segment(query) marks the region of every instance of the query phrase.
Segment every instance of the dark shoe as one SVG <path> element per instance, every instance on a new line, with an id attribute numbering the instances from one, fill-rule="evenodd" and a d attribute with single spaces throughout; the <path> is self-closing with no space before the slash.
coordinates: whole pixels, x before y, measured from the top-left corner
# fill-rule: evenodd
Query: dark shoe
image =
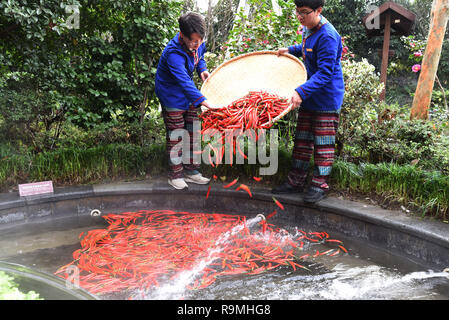
<path id="1" fill-rule="evenodd" d="M 276 187 L 271 190 L 272 193 L 275 194 L 284 194 L 295 193 L 299 193 L 303 192 L 303 187 L 295 187 L 290 184 L 291 183 L 285 182 L 283 184 Z"/>
<path id="2" fill-rule="evenodd" d="M 307 203 L 315 203 L 321 200 L 326 197 L 326 192 L 320 189 L 312 188 L 308 189 L 310 190 L 304 195 L 303 201 Z"/>

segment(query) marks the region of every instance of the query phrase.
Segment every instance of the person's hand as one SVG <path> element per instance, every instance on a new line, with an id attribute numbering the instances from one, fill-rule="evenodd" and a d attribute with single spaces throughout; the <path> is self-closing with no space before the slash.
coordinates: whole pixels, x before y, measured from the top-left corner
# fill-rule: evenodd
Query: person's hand
<path id="1" fill-rule="evenodd" d="M 278 57 L 279 55 L 280 57 L 280 55 L 288 53 L 288 48 L 279 48 L 276 53 Z"/>
<path id="2" fill-rule="evenodd" d="M 207 101 L 208 100 L 203 100 L 205 101 L 201 102 L 201 105 L 209 109 L 211 109 L 211 107 Z"/>
<path id="3" fill-rule="evenodd" d="M 210 75 L 208 71 L 203 71 L 200 75 L 202 81 L 204 82 L 209 76 Z"/>
<path id="4" fill-rule="evenodd" d="M 290 102 L 292 105 L 292 109 L 298 108 L 302 102 L 302 98 L 301 97 L 295 89 L 293 96 L 292 94 L 292 96 L 290 100 Z"/>

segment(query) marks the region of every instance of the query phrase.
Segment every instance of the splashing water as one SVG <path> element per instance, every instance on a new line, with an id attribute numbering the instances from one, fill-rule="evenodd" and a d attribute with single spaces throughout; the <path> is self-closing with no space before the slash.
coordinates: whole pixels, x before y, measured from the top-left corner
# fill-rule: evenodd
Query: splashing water
<path id="1" fill-rule="evenodd" d="M 214 245 L 214 246 L 208 249 L 208 253 L 206 258 L 202 259 L 190 270 L 183 271 L 173 282 L 165 284 L 150 293 L 144 293 L 141 289 L 137 296 L 134 296 L 134 298 L 142 297 L 144 299 L 154 299 L 158 300 L 175 299 L 181 299 L 183 297 L 188 285 L 192 283 L 201 273 L 205 268 L 219 258 L 218 253 L 222 252 L 232 236 L 240 233 L 245 228 L 244 224 L 239 224 L 230 230 L 219 236 Z M 250 228 L 261 221 L 261 217 L 256 217 L 246 221 L 247 228 Z"/>
<path id="2" fill-rule="evenodd" d="M 432 290 L 435 281 L 448 276 L 448 272 L 416 272 L 403 275 L 390 269 L 362 262 L 351 255 L 340 255 L 347 252 L 340 240 L 332 239 L 324 232 L 305 232 L 296 228 L 290 232 L 284 229 L 264 225 L 259 216 L 248 220 L 245 216 L 180 212 L 164 210 L 144 211 L 104 216 L 110 225 L 107 229 L 90 230 L 81 240 L 81 248 L 73 253 L 74 261 L 56 271 L 62 276 L 66 266 L 76 266 L 80 268 L 80 286 L 95 294 L 119 294 L 134 299 L 261 299 L 361 299 L 403 299 L 439 298 Z M 262 224 L 262 231 L 254 226 Z M 305 263 L 305 267 L 295 262 Z M 273 269 L 277 272 L 266 272 Z"/>
<path id="3" fill-rule="evenodd" d="M 205 288 L 223 276 L 242 274 L 254 275 L 283 266 L 294 269 L 305 267 L 297 263 L 294 249 L 310 241 L 318 242 L 337 241 L 338 248 L 331 249 L 324 253 L 346 251 L 339 240 L 329 239 L 326 233 L 307 233 L 302 231 L 296 239 L 284 229 L 275 227 L 259 217 L 247 220 L 245 216 L 235 215 L 177 212 L 169 210 L 138 211 L 119 214 L 111 214 L 104 216 L 110 225 L 105 229 L 96 229 L 81 233 L 81 248 L 73 252 L 74 261 L 58 269 L 55 274 L 64 278 L 69 276 L 66 268 L 75 267 L 80 268 L 80 286 L 94 294 L 110 294 L 126 290 L 135 293 L 129 298 L 158 298 L 179 297 L 186 288 L 190 290 Z M 262 231 L 250 232 L 249 228 L 258 223 L 262 225 Z M 151 297 L 146 293 L 152 290 L 157 290 Z"/>
<path id="4" fill-rule="evenodd" d="M 371 265 L 358 267 L 354 267 L 343 264 L 337 264 L 330 272 L 318 275 L 305 275 L 288 278 L 276 284 L 277 290 L 267 290 L 267 299 L 296 299 L 313 300 L 317 299 L 332 300 L 343 300 L 368 299 L 372 300 L 395 299 L 447 299 L 447 297 L 441 297 L 434 291 L 435 281 L 431 282 L 425 281 L 429 279 L 439 280 L 442 283 L 447 283 L 448 272 L 412 272 L 404 275 L 377 265 Z M 251 296 L 245 297 L 249 299 L 255 298 Z"/>

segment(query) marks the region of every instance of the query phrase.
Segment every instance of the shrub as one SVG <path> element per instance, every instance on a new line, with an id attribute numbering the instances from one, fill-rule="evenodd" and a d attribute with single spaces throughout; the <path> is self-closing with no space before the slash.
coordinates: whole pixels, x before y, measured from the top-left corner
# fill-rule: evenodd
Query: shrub
<path id="1" fill-rule="evenodd" d="M 376 120 L 378 115 L 378 98 L 383 88 L 383 84 L 379 81 L 379 76 L 375 71 L 375 67 L 368 63 L 367 59 L 363 59 L 359 62 L 348 60 L 342 61 L 343 74 L 345 83 L 345 94 L 343 104 L 341 110 L 341 114 L 338 133 L 337 134 L 337 153 L 340 155 L 345 144 L 352 144 L 357 137 L 361 132 L 368 132 L 372 126 L 372 122 Z"/>
<path id="2" fill-rule="evenodd" d="M 36 90 L 34 83 L 34 77 L 27 73 L 8 72 L 2 76 L 0 73 L 0 137 L 7 137 L 8 141 L 13 142 L 19 145 L 23 144 L 29 146 L 38 151 L 52 148 L 60 133 L 59 129 L 61 124 L 65 119 L 64 115 L 65 111 L 57 101 L 53 91 L 46 91 Z"/>
<path id="3" fill-rule="evenodd" d="M 296 42 L 301 42 L 302 36 L 296 32 L 300 24 L 294 14 L 295 7 L 292 1 L 278 1 L 282 13 L 278 16 L 271 8 L 271 3 L 263 0 L 248 0 L 251 10 L 247 16 L 242 12 L 238 13 L 231 31 L 228 38 L 228 41 L 224 44 L 223 49 L 228 51 L 231 57 L 242 54 L 262 50 L 276 50 L 280 47 L 284 47 L 292 45 Z"/>
<path id="4" fill-rule="evenodd" d="M 424 121 L 412 121 L 399 118 L 375 123 L 373 130 L 365 132 L 359 142 L 359 147 L 364 150 L 368 155 L 366 160 L 372 163 L 387 162 L 394 162 L 400 164 L 414 163 L 421 160 L 429 160 L 433 158 L 433 154 L 431 146 L 434 144 L 436 133 L 431 123 Z"/>
<path id="5" fill-rule="evenodd" d="M 14 278 L 3 271 L 0 271 L 0 300 L 43 300 L 43 298 L 40 298 L 39 294 L 34 291 L 29 291 L 25 293 L 19 290 L 19 285 L 16 283 Z"/>
<path id="6" fill-rule="evenodd" d="M 25 99 L 42 98 L 37 102 L 42 106 L 52 106 L 52 110 L 45 110 L 46 114 L 56 110 L 55 105 L 63 111 L 66 118 L 84 129 L 119 118 L 123 122 L 142 121 L 154 96 L 154 80 L 158 59 L 165 45 L 178 29 L 177 19 L 180 13 L 181 1 L 164 0 L 160 1 L 133 1 L 129 0 L 107 1 L 28 1 L 11 0 L 0 3 L 0 25 L 4 26 L 0 48 L 0 78 L 9 73 L 16 73 L 18 84 L 26 83 L 26 77 L 32 78 L 32 86 L 26 90 L 19 89 L 0 93 L 15 101 L 13 113 L 19 111 L 20 102 L 26 102 L 27 107 L 33 105 Z M 66 22 L 69 16 L 65 11 L 68 5 L 79 6 L 79 28 L 69 28 Z M 44 123 L 35 117 L 34 126 L 41 126 L 41 130 L 45 131 Z M 9 122 L 9 115 L 2 115 L 4 122 Z M 22 115 L 34 117 L 25 110 Z M 36 145 L 41 145 L 38 138 Z"/>

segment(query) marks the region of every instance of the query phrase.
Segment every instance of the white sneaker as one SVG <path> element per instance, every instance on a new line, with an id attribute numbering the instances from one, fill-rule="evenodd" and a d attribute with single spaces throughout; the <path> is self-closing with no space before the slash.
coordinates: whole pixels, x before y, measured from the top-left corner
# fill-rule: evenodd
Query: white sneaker
<path id="1" fill-rule="evenodd" d="M 201 173 L 197 173 L 199 174 L 191 175 L 186 175 L 185 181 L 188 182 L 190 182 L 198 184 L 208 184 L 210 180 L 209 178 L 203 177 Z"/>
<path id="2" fill-rule="evenodd" d="M 176 179 L 168 179 L 168 183 L 176 189 L 180 190 L 189 187 L 183 178 L 178 178 Z"/>

